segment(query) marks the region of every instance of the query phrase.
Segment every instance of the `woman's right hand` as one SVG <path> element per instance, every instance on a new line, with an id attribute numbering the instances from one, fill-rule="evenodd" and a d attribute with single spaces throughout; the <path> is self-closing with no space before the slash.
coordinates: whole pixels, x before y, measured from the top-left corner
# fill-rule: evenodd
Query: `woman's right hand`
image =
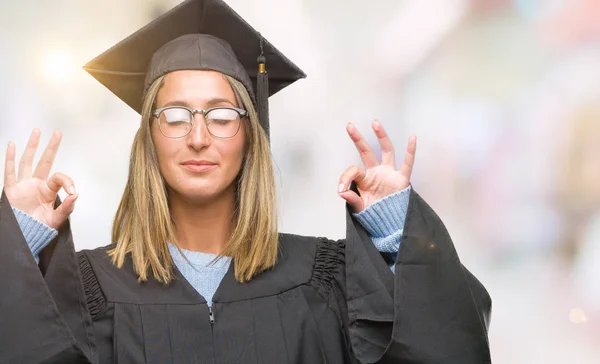
<path id="1" fill-rule="evenodd" d="M 18 174 L 15 168 L 15 159 L 16 149 L 14 143 L 9 143 L 6 155 L 6 160 L 4 176 L 4 190 L 11 206 L 24 212 L 52 228 L 57 229 L 65 222 L 74 209 L 74 205 L 78 196 L 72 179 L 65 174 L 57 173 L 48 178 L 50 172 L 61 141 L 62 135 L 60 131 L 55 131 L 34 172 L 32 173 L 33 159 L 39 143 L 40 133 L 39 129 L 34 129 L 30 137 L 26 148 L 20 160 Z M 61 187 L 69 194 L 58 208 L 54 210 L 54 204 Z"/>

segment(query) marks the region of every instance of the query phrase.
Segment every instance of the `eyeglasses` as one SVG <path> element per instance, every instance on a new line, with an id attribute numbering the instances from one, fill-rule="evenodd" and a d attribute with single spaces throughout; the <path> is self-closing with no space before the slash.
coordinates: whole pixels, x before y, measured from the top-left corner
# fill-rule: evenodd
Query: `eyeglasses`
<path id="1" fill-rule="evenodd" d="M 215 137 L 220 138 L 230 138 L 235 136 L 238 132 L 240 128 L 240 119 L 248 114 L 246 110 L 233 107 L 215 107 L 204 110 L 196 110 L 182 106 L 169 106 L 154 110 L 152 115 L 159 120 L 159 128 L 162 134 L 168 138 L 179 138 L 184 137 L 190 133 L 194 124 L 194 115 L 201 112 L 204 116 L 208 131 Z"/>

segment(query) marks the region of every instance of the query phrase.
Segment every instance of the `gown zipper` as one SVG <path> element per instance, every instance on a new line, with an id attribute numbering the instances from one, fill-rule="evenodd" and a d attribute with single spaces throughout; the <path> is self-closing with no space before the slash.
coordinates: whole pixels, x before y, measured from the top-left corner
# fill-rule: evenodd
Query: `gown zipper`
<path id="1" fill-rule="evenodd" d="M 214 312 L 213 314 L 212 307 L 210 306 L 208 307 L 209 311 L 209 317 L 211 325 L 215 323 Z"/>

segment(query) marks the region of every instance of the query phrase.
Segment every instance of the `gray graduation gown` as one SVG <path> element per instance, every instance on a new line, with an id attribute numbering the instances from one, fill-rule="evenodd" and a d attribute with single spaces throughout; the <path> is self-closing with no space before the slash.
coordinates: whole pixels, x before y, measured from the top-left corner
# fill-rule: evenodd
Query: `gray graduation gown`
<path id="1" fill-rule="evenodd" d="M 444 225 L 430 207 L 412 190 L 401 245 L 392 275 L 384 257 L 377 250 L 360 224 L 356 222 L 348 211 L 346 239 L 335 241 L 280 233 L 280 256 L 275 267 L 243 285 L 235 282 L 232 264 L 215 294 L 211 313 L 205 301 L 177 271 L 173 284 L 164 286 L 151 279 L 145 283 L 138 283 L 129 260 L 122 269 L 115 269 L 106 253 L 108 247 L 75 252 L 68 221 L 60 228 L 58 237 L 42 253 L 39 267 L 35 262 L 3 192 L 0 203 L 0 363 L 365 363 L 445 363 L 478 364 L 491 362 L 487 335 L 491 300 L 483 285 L 462 265 Z"/>

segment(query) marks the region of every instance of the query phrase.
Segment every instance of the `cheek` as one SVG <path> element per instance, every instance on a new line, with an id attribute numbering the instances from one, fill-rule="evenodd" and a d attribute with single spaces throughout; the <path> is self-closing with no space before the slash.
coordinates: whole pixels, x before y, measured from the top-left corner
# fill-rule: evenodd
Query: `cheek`
<path id="1" fill-rule="evenodd" d="M 243 129 L 241 130 L 240 131 L 240 138 L 235 140 L 235 150 L 236 162 L 240 167 L 243 162 L 244 157 L 247 151 L 247 147 L 245 139 L 245 130 Z"/>
<path id="2" fill-rule="evenodd" d="M 171 141 L 163 137 L 160 135 L 160 131 L 158 136 L 155 130 L 153 130 L 153 136 L 154 146 L 159 164 L 162 174 L 168 173 L 167 169 L 169 164 L 169 160 L 172 159 L 175 149 L 172 144 Z"/>
<path id="3" fill-rule="evenodd" d="M 154 127 L 152 129 L 152 136 L 154 147 L 157 157 L 160 163 L 164 158 L 163 157 L 164 153 L 165 155 L 165 150 L 164 141 L 159 138 Z"/>
<path id="4" fill-rule="evenodd" d="M 245 145 L 243 138 L 234 138 L 236 139 L 224 140 L 224 143 L 220 143 L 219 147 L 219 151 L 223 160 L 227 164 L 227 168 L 226 172 L 228 176 L 234 176 L 238 174 L 243 162 L 245 151 Z"/>
<path id="5" fill-rule="evenodd" d="M 225 145 L 220 148 L 220 153 L 221 155 L 228 165 L 229 168 L 237 168 L 240 164 L 244 154 L 243 147 L 242 143 L 230 143 L 229 145 Z"/>

